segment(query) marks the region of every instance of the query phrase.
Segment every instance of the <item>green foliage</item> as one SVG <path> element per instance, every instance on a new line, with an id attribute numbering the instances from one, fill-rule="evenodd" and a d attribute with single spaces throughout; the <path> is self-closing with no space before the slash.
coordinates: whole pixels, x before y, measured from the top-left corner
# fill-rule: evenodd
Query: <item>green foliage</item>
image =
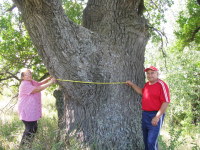
<path id="1" fill-rule="evenodd" d="M 47 118 L 43 118 L 43 119 L 39 121 L 38 128 L 38 133 L 37 131 L 36 137 L 33 144 L 32 145 L 32 149 L 61 149 L 64 144 L 63 142 L 57 140 L 58 138 L 57 120 L 57 118 L 51 118 L 53 119 Z"/>
<path id="2" fill-rule="evenodd" d="M 74 1 L 68 0 L 62 0 L 63 4 L 63 9 L 64 7 L 65 12 L 70 19 L 74 22 L 80 25 L 82 22 L 82 17 L 83 7 L 83 3 L 81 2 L 78 3 L 78 1 L 72 2 Z"/>
<path id="3" fill-rule="evenodd" d="M 178 41 L 177 42 L 178 48 L 179 50 L 183 50 L 184 47 L 193 45 L 195 44 L 198 48 L 196 49 L 200 50 L 200 16 L 199 18 L 200 10 L 200 6 L 198 5 L 196 0 L 187 0 L 186 9 L 180 12 L 178 17 L 177 22 L 179 26 L 179 28 L 175 33 L 177 37 Z"/>
<path id="4" fill-rule="evenodd" d="M 144 3 L 146 9 L 145 14 L 145 15 L 149 20 L 150 24 L 155 27 L 156 26 L 162 25 L 161 24 L 162 22 L 166 22 L 164 14 L 167 9 L 174 3 L 172 0 L 165 1 L 155 0 L 156 1 L 149 0 L 145 0 Z"/>
<path id="5" fill-rule="evenodd" d="M 55 105 L 55 100 L 52 95 L 47 94 L 43 93 L 43 106 L 43 116 L 38 122 L 38 130 L 33 141 L 31 149 L 38 150 L 58 150 L 62 149 L 77 150 L 82 150 L 80 142 L 76 140 L 76 136 L 70 137 L 68 138 L 69 142 L 69 143 L 59 138 L 60 134 L 62 136 L 66 136 L 66 132 L 64 130 L 61 134 L 61 132 L 58 128 L 58 120 L 57 113 Z M 22 121 L 19 118 L 16 112 L 16 108 L 10 109 L 10 108 L 13 104 L 14 103 L 8 102 L 9 97 L 1 97 L 0 102 L 0 116 L 1 114 L 0 123 L 0 150 L 8 150 L 6 149 L 16 150 L 14 149 L 25 150 L 30 149 L 28 146 L 19 147 L 19 146 L 24 129 L 24 125 Z M 6 104 L 7 105 L 6 109 L 2 104 Z M 8 106 L 7 103 L 8 103 L 10 104 Z"/>
<path id="6" fill-rule="evenodd" d="M 174 1 L 172 0 L 163 1 L 159 0 L 153 0 L 155 1 L 149 0 L 144 0 L 144 4 L 146 9 L 144 15 L 147 20 L 148 18 L 149 24 L 148 24 L 150 31 L 151 39 L 150 39 L 152 43 L 157 43 L 161 42 L 164 35 L 164 34 L 161 27 L 163 23 L 166 23 L 165 15 L 165 11 L 167 11 L 169 7 L 171 7 L 173 5 Z"/>
<path id="7" fill-rule="evenodd" d="M 195 49 L 195 45 L 189 48 L 186 48 L 182 51 L 177 51 L 176 45 L 168 49 L 167 57 L 166 59 L 167 63 L 167 67 L 163 62 L 165 61 L 162 57 L 160 53 L 154 51 L 152 58 L 148 56 L 148 61 L 145 63 L 150 63 L 157 66 L 160 70 L 161 74 L 161 79 L 163 79 L 169 86 L 171 98 L 171 102 L 169 106 L 165 120 L 168 127 L 169 133 L 171 138 L 167 141 L 162 139 L 159 141 L 164 149 L 175 149 L 182 145 L 181 141 L 185 138 L 182 138 L 186 136 L 191 138 L 195 135 L 199 136 L 200 126 L 199 127 L 200 119 L 199 115 L 200 111 L 200 81 L 200 62 L 199 64 L 200 53 Z M 199 148 L 197 143 L 193 141 L 194 148 Z M 165 143 L 169 143 L 166 146 Z M 190 143 L 188 140 L 187 143 Z M 192 140 L 191 142 L 192 145 Z"/>
<path id="8" fill-rule="evenodd" d="M 175 130 L 177 129 L 172 126 L 170 126 L 169 132 L 170 138 L 168 140 L 164 140 L 162 136 L 159 137 L 159 147 L 161 147 L 161 149 L 166 150 L 175 150 L 179 148 L 180 146 L 184 144 L 185 140 L 186 139 L 180 139 L 182 138 L 181 134 L 182 130 L 181 129 Z"/>
<path id="9" fill-rule="evenodd" d="M 192 146 L 192 150 L 199 150 L 200 148 L 200 147 L 197 143 L 193 142 L 190 144 L 194 145 Z M 197 139 L 194 137 L 192 137 L 192 141 L 193 140 Z M 196 138 L 198 139 L 198 137 Z"/>
<path id="10" fill-rule="evenodd" d="M 168 132 L 168 134 L 166 137 L 165 134 L 161 135 L 158 140 L 160 150 L 179 150 L 186 149 L 199 150 L 200 148 L 200 146 L 198 142 L 198 133 L 196 132 L 189 136 L 185 135 L 184 133 L 184 129 L 182 128 L 177 127 L 174 123 L 173 118 L 168 124 L 168 129 L 164 132 Z"/>
<path id="11" fill-rule="evenodd" d="M 47 71 L 43 63 L 41 58 L 38 54 L 36 49 L 35 49 L 27 32 L 19 14 L 15 9 L 10 12 L 6 11 L 13 6 L 9 2 L 5 2 L 0 5 L 0 12 L 1 16 L 0 21 L 0 84 L 2 88 L 4 84 L 10 86 L 15 85 L 12 87 L 18 87 L 19 82 L 12 82 L 14 81 L 19 80 L 19 73 L 22 68 L 28 68 L 32 69 L 34 73 L 33 76 L 34 79 L 37 80 L 41 79 L 47 72 Z M 63 0 L 63 6 L 69 18 L 78 24 L 81 24 L 82 12 L 83 8 L 81 3 L 69 1 L 70 0 Z M 12 85 L 8 84 L 12 83 Z"/>
<path id="12" fill-rule="evenodd" d="M 196 1 L 188 0 L 186 8 L 181 8 L 184 10 L 180 12 L 177 23 L 179 26 L 179 30 L 176 31 L 176 39 L 171 47 L 167 48 L 167 57 L 165 58 L 162 57 L 161 53 L 154 49 L 146 54 L 146 64 L 150 64 L 155 65 L 160 68 L 161 74 L 161 78 L 168 83 L 170 89 L 171 101 L 169 109 L 168 107 L 167 115 L 165 121 L 167 122 L 170 139 L 165 139 L 161 136 L 160 143 L 164 149 L 177 149 L 182 146 L 181 140 L 187 139 L 187 141 L 184 141 L 193 145 L 193 149 L 199 149 L 199 143 L 190 141 L 189 139 L 193 138 L 193 141 L 198 138 L 200 129 L 199 125 L 200 119 L 199 115 L 200 111 L 200 75 L 200 64 L 199 60 L 200 56 L 199 49 L 200 51 L 199 38 L 199 32 L 196 33 L 193 39 L 191 38 L 193 35 L 192 33 L 197 25 L 200 25 L 199 20 L 199 5 L 197 9 Z M 192 39 L 190 41 L 187 39 Z"/>
<path id="13" fill-rule="evenodd" d="M 11 149 L 9 148 L 11 145 L 14 146 L 13 142 L 14 143 L 17 142 L 17 136 L 18 138 L 17 134 L 19 133 L 19 128 L 23 128 L 21 121 L 17 118 L 16 114 L 11 114 L 13 115 L 12 120 L 2 122 L 4 121 L 0 120 L 1 127 L 0 130 L 0 149 Z M 9 145 L 8 143 L 10 143 L 10 146 Z M 2 114 L 1 115 L 2 117 Z"/>
<path id="14" fill-rule="evenodd" d="M 169 49 L 167 55 L 169 56 L 166 58 L 167 66 L 164 65 L 165 58 L 162 58 L 161 54 L 157 52 L 151 52 L 154 54 L 152 58 L 148 56 L 148 61 L 145 63 L 150 63 L 159 67 L 161 71 L 161 76 L 168 84 L 170 88 L 171 97 L 171 101 L 170 108 L 168 112 L 173 119 L 174 123 L 178 126 L 184 128 L 185 132 L 189 132 L 188 128 L 193 128 L 198 125 L 200 119 L 199 115 L 200 105 L 200 86 L 199 88 L 200 82 L 200 62 L 199 64 L 200 52 L 195 49 L 189 48 L 185 48 L 184 51 L 176 51 L 177 47 L 174 46 Z"/>
<path id="15" fill-rule="evenodd" d="M 171 112 L 173 115 L 173 119 L 176 124 L 185 128 L 185 131 L 188 131 L 189 127 L 196 126 L 200 120 L 199 116 L 200 104 L 200 94 L 199 96 L 200 90 L 199 86 L 200 84 L 200 66 L 199 61 L 200 55 L 198 51 L 186 50 L 181 53 L 182 54 L 179 53 L 172 56 L 172 60 L 177 60 L 179 61 L 174 61 L 174 63 L 169 66 L 171 66 L 169 72 L 171 73 L 167 75 L 167 81 L 169 82 L 171 89 L 174 89 L 170 92 L 172 93 L 172 98 L 176 101 L 172 101 Z M 172 65 L 175 63 L 176 63 L 176 65 Z"/>
<path id="16" fill-rule="evenodd" d="M 43 64 L 41 59 L 38 55 L 36 50 L 33 46 L 29 36 L 26 30 L 25 29 L 20 17 L 17 13 L 9 12 L 4 12 L 4 14 L 0 19 L 0 58 L 1 62 L 0 67 L 0 80 L 1 84 L 7 84 L 10 82 L 14 81 L 14 79 L 20 79 L 17 75 L 19 72 L 21 68 L 30 68 L 34 70 L 36 72 L 34 78 L 38 79 L 42 76 L 38 73 L 41 72 L 46 72 L 46 70 Z M 6 3 L 5 4 L 4 8 L 8 9 L 12 6 Z M 2 8 L 1 12 L 5 11 Z"/>
<path id="17" fill-rule="evenodd" d="M 0 134 L 2 137 L 6 137 L 3 139 L 1 138 L 0 142 L 1 140 L 2 142 L 6 140 L 6 141 L 10 141 L 10 142 L 14 141 L 14 135 L 18 132 L 18 128 L 23 126 L 21 124 L 21 123 L 16 116 L 14 116 L 11 122 L 7 122 L 3 123 L 1 119 L 0 122 L 0 124 L 4 124 L 4 126 L 1 126 Z"/>
<path id="18" fill-rule="evenodd" d="M 195 35 L 195 39 L 183 45 L 184 41 L 186 41 L 189 37 L 191 40 L 190 32 L 194 30 L 194 26 L 192 24 L 196 24 L 199 17 L 198 13 L 200 8 L 194 0 L 188 0 L 186 4 L 187 8 L 181 8 L 184 9 L 180 13 L 177 23 L 180 27 L 176 34 L 182 36 L 177 36 L 177 40 L 174 41 L 174 45 L 168 48 L 167 54 L 168 58 L 162 58 L 161 54 L 155 50 L 146 55 L 147 59 L 146 63 L 158 66 L 164 75 L 164 79 L 168 84 L 170 88 L 171 98 L 171 103 L 168 112 L 170 116 L 170 119 L 173 118 L 174 126 L 182 129 L 184 134 L 193 134 L 191 129 L 195 129 L 198 127 L 200 120 L 199 114 L 200 106 L 200 89 L 199 84 L 200 86 L 200 64 L 199 60 L 200 56 L 199 49 L 200 44 L 194 40 L 199 40 L 198 36 L 199 32 Z M 197 24 L 200 25 L 200 23 Z"/>
<path id="19" fill-rule="evenodd" d="M 167 75 L 167 81 L 169 82 L 172 89 L 172 98 L 176 100 L 172 103 L 174 104 L 171 108 L 171 112 L 173 115 L 174 122 L 179 126 L 183 127 L 185 132 L 190 132 L 190 129 L 195 127 L 199 125 L 200 117 L 199 118 L 200 102 L 200 73 L 199 75 L 200 69 L 200 61 L 199 63 L 200 53 L 199 54 L 200 47 L 199 43 L 200 37 L 200 33 L 199 31 L 194 34 L 194 31 L 199 27 L 200 29 L 200 21 L 199 16 L 200 12 L 200 8 L 195 0 L 188 0 L 186 4 L 186 8 L 181 11 L 178 18 L 177 22 L 180 28 L 176 32 L 177 40 L 175 46 L 171 47 L 170 56 L 169 60 L 173 60 L 168 63 L 169 67 L 169 72 Z"/>
<path id="20" fill-rule="evenodd" d="M 176 131 L 174 127 L 170 127 L 169 134 L 170 134 L 169 147 L 166 149 L 175 150 L 176 149 L 185 142 L 184 139 L 182 139 L 184 140 L 180 139 L 182 130 L 181 129 Z"/>

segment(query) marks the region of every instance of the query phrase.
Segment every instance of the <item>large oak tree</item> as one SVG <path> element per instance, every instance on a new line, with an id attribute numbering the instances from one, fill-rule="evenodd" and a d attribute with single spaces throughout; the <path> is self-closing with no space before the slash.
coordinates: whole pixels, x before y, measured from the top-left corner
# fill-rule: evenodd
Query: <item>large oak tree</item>
<path id="1" fill-rule="evenodd" d="M 12 0 L 20 11 L 24 22 L 32 40 L 49 72 L 53 76 L 60 79 L 65 79 L 100 82 L 110 82 L 131 80 L 140 86 L 144 85 L 144 77 L 143 68 L 145 47 L 149 36 L 146 26 L 147 22 L 143 16 L 142 18 L 143 0 L 89 0 L 84 11 L 83 20 L 83 26 L 77 25 L 68 19 L 64 11 L 60 0 Z M 65 130 L 68 136 L 74 134 L 77 138 L 85 143 L 90 147 L 94 149 L 137 149 L 135 150 L 143 149 L 143 145 L 141 129 L 141 107 L 140 96 L 133 92 L 131 88 L 123 84 L 119 85 L 98 85 L 73 83 L 58 81 L 60 87 L 60 91 L 55 92 L 59 106 L 59 124 L 60 130 Z"/>

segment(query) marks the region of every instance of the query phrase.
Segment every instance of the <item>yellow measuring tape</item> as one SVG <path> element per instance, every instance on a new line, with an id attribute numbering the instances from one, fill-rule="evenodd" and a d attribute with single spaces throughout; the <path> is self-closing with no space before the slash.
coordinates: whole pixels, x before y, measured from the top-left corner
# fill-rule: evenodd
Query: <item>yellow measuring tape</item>
<path id="1" fill-rule="evenodd" d="M 68 82 L 79 83 L 92 84 L 126 84 L 126 82 L 90 82 L 80 81 L 70 80 L 66 80 L 58 79 L 56 80 Z"/>

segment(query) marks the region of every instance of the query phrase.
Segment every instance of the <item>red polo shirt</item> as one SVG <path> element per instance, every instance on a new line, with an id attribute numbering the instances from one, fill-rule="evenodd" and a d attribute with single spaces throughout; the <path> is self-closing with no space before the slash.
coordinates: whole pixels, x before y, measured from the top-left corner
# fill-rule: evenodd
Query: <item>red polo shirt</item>
<path id="1" fill-rule="evenodd" d="M 169 89 L 166 83 L 163 81 L 159 79 L 158 82 L 155 83 L 151 85 L 147 82 L 142 90 L 142 110 L 147 111 L 158 111 L 160 108 L 163 102 L 170 102 L 170 98 Z"/>

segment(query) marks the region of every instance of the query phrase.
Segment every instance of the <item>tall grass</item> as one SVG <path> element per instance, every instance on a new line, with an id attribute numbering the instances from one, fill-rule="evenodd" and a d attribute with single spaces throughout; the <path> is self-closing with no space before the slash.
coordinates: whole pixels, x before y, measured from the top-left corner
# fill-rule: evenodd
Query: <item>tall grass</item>
<path id="1" fill-rule="evenodd" d="M 25 147 L 19 147 L 19 145 L 24 129 L 24 125 L 21 120 L 19 120 L 16 103 L 17 102 L 17 98 L 11 99 L 10 97 L 6 96 L 1 96 L 0 103 L 0 113 L 1 117 L 0 122 L 0 150 L 9 150 L 24 149 L 28 149 Z M 63 145 L 63 143 L 59 141 L 58 140 L 58 128 L 57 121 L 58 123 L 57 113 L 55 105 L 55 101 L 54 97 L 43 92 L 42 105 L 43 103 L 43 117 L 38 122 L 38 130 L 35 136 L 31 149 L 40 150 L 48 149 L 49 150 L 53 150 L 62 149 Z"/>
<path id="2" fill-rule="evenodd" d="M 185 127 L 181 126 L 177 126 L 173 121 L 174 120 L 170 120 L 170 118 L 166 118 L 166 123 L 165 123 L 163 128 L 161 131 L 161 135 L 159 138 L 159 142 L 160 150 L 200 150 L 200 128 L 199 126 L 191 125 L 190 126 L 186 132 Z"/>
<path id="3" fill-rule="evenodd" d="M 43 95 L 42 101 L 43 105 L 43 117 L 39 120 L 38 125 L 38 131 L 35 136 L 34 141 L 31 148 L 23 147 L 18 147 L 24 130 L 24 126 L 22 122 L 19 118 L 17 113 L 16 104 L 17 100 L 16 98 L 12 99 L 10 95 L 5 96 L 0 95 L 0 117 L 1 115 L 0 122 L 0 150 L 17 150 L 15 149 L 24 150 L 30 149 L 35 150 L 79 150 L 86 149 L 83 144 L 77 141 L 75 137 L 69 138 L 67 144 L 63 141 L 59 140 L 58 135 L 59 135 L 58 124 L 58 120 L 54 97 L 50 94 L 44 93 L 43 91 L 42 95 Z M 182 128 L 176 128 L 172 126 L 172 122 L 168 121 L 164 124 L 162 129 L 161 134 L 159 141 L 160 150 L 200 150 L 199 143 L 199 127 L 193 128 L 193 132 L 189 135 L 183 132 Z M 63 132 L 64 137 L 66 132 Z M 165 120 L 170 120 L 166 118 Z"/>

